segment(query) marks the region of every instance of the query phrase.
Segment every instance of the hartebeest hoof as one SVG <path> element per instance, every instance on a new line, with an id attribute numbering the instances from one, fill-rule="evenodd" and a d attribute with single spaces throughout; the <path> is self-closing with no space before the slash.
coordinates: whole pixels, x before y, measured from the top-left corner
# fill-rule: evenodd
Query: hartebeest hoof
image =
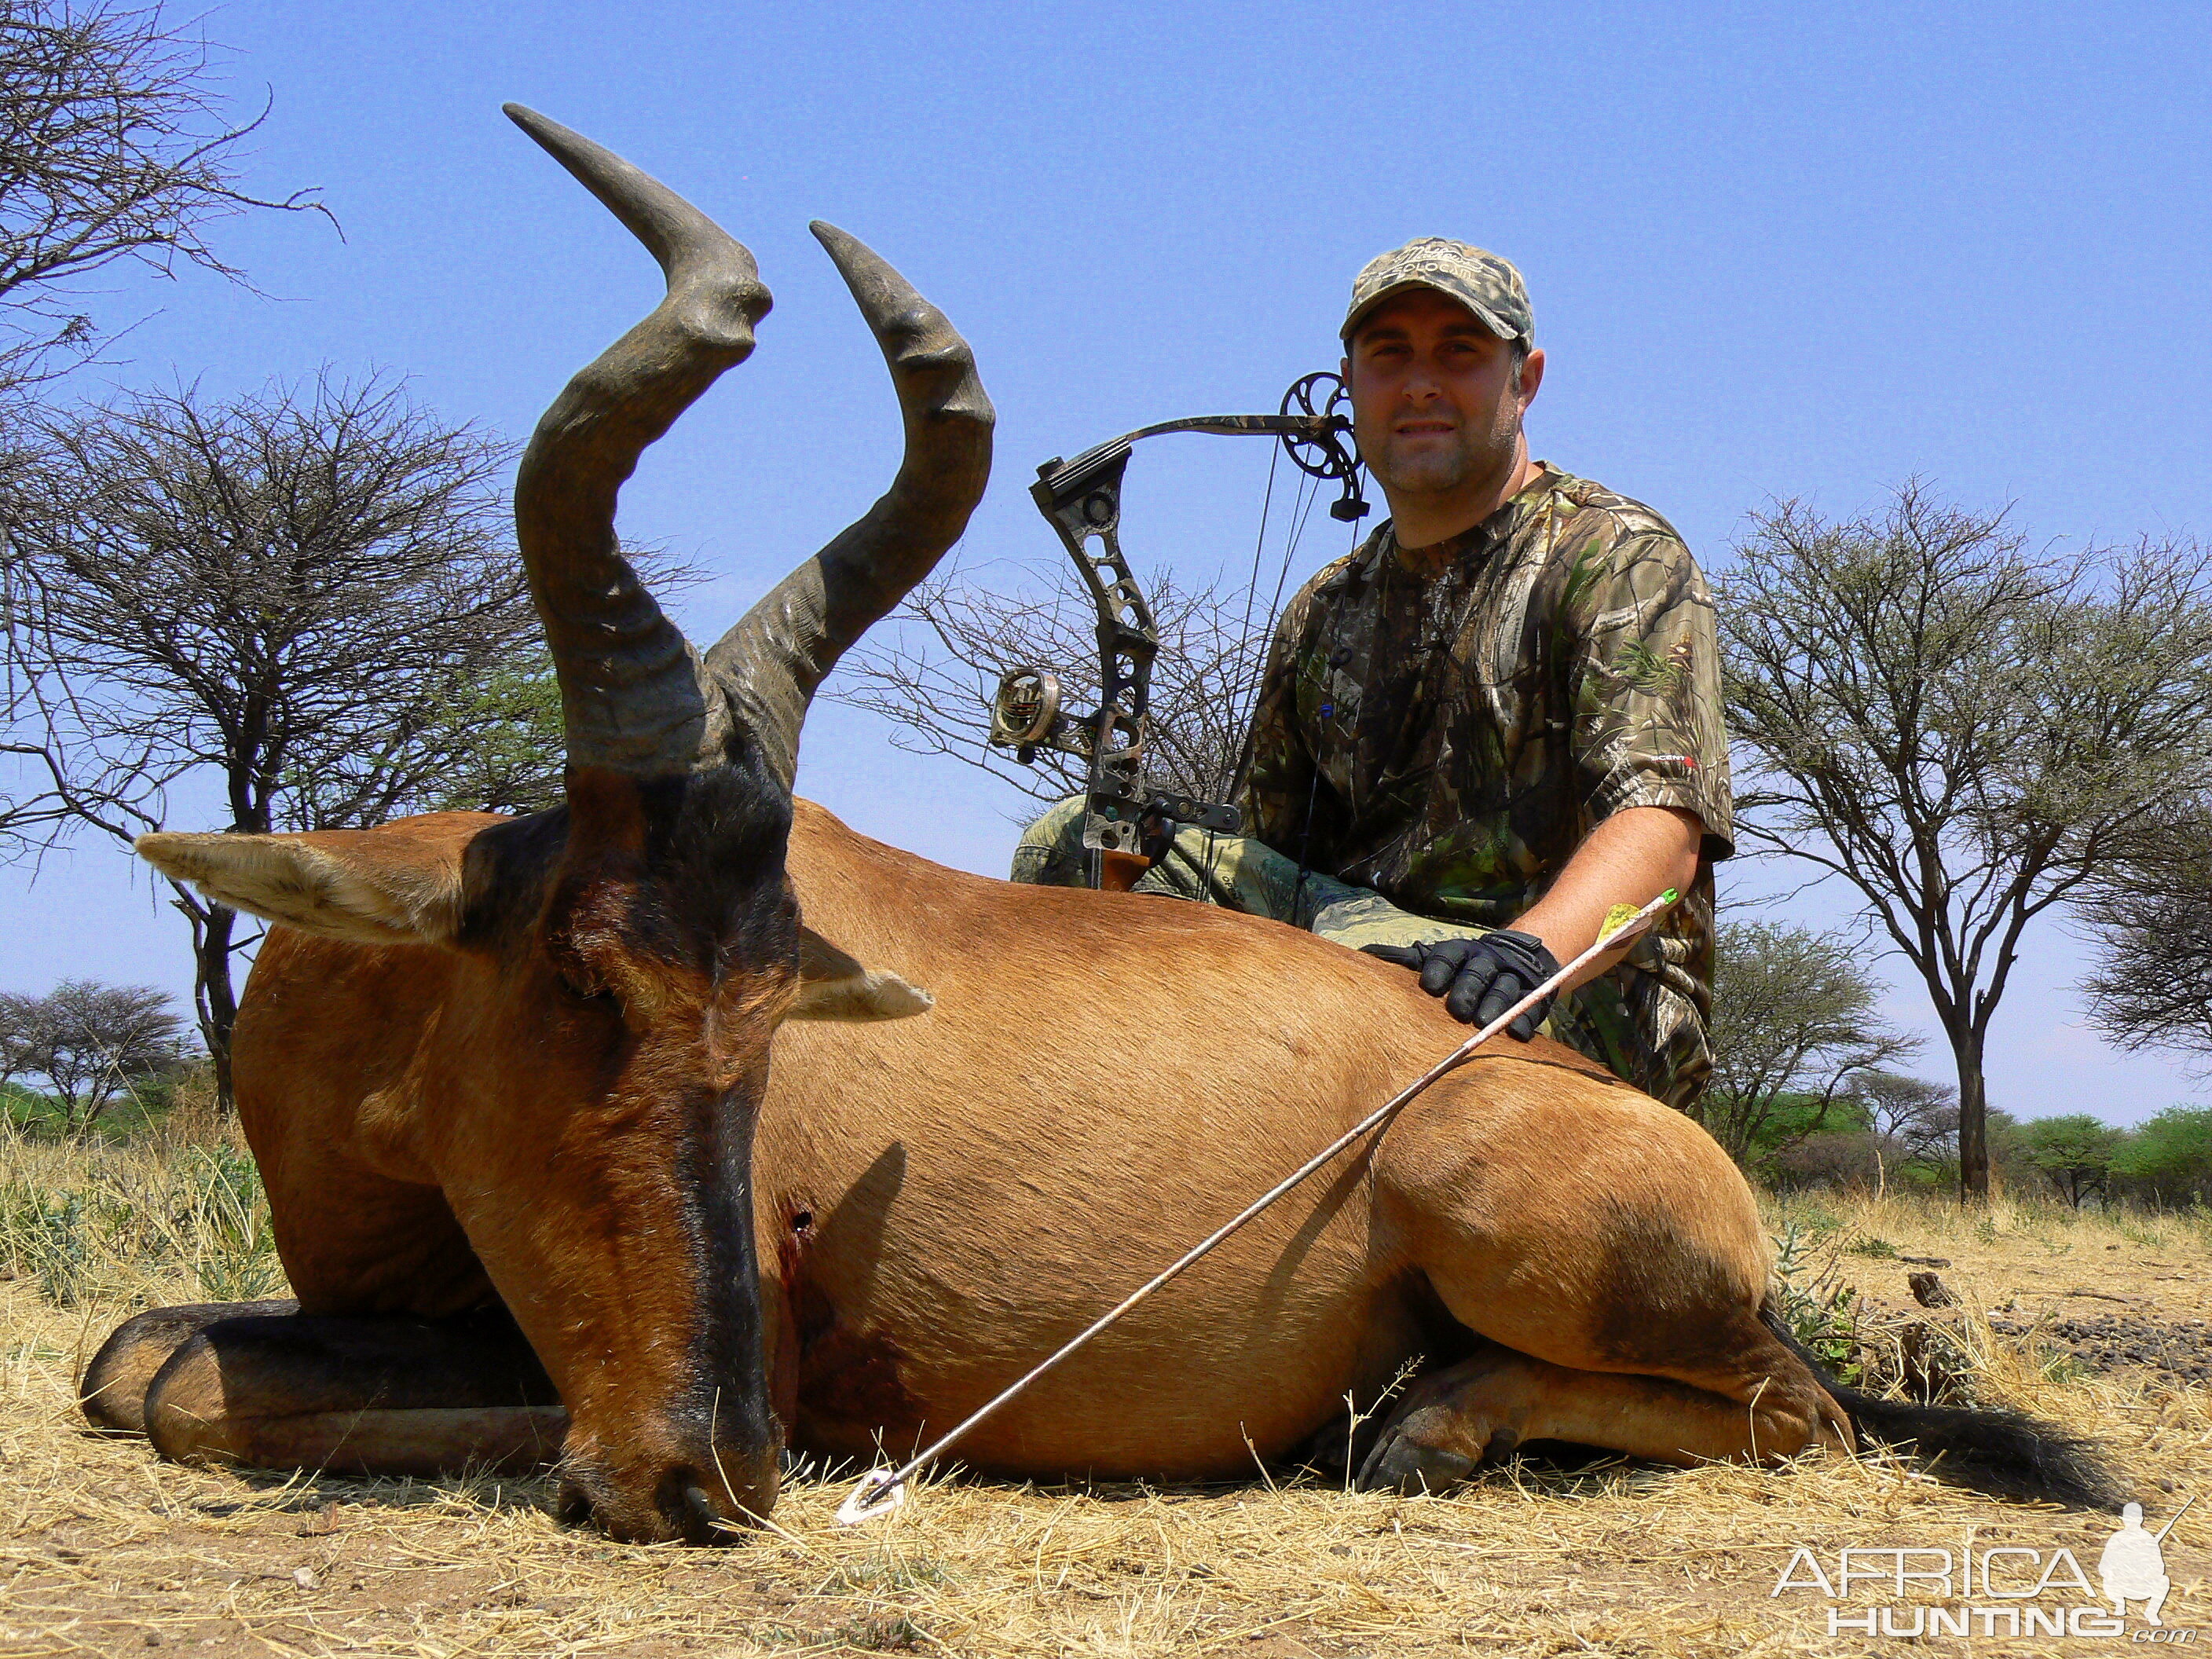
<path id="1" fill-rule="evenodd" d="M 1356 1483 L 1358 1490 L 1394 1492 L 1404 1496 L 1443 1495 L 1459 1486 L 1477 1468 L 1479 1461 L 1442 1446 L 1422 1443 L 1409 1434 L 1389 1434 L 1369 1458 Z"/>
<path id="2" fill-rule="evenodd" d="M 1495 1344 L 1419 1382 L 1384 1430 L 1360 1474 L 1361 1486 L 1443 1491 L 1481 1463 L 1502 1458 L 1525 1441 L 1544 1441 L 1598 1447 L 1680 1467 L 1720 1461 L 1770 1462 L 1821 1447 L 1848 1451 L 1849 1421 L 1804 1365 L 1754 1325 L 1746 1344 L 1751 1351 L 1731 1375 L 1716 1372 L 1714 1388 L 1700 1388 L 1674 1378 L 1561 1366 Z"/>
<path id="3" fill-rule="evenodd" d="M 1513 1390 L 1495 1386 L 1516 1370 L 1520 1356 L 1491 1346 L 1472 1357 L 1416 1382 L 1383 1428 L 1363 1464 L 1355 1484 L 1361 1491 L 1393 1491 L 1407 1496 L 1440 1495 L 1459 1486 L 1480 1464 L 1506 1457 L 1521 1440 L 1520 1428 L 1505 1419 Z"/>
<path id="4" fill-rule="evenodd" d="M 544 1465 L 558 1455 L 568 1419 L 556 1392 L 503 1308 L 434 1322 L 387 1316 L 353 1317 L 247 1315 L 208 1322 L 171 1353 L 144 1392 L 144 1429 L 158 1452 L 173 1460 L 374 1475 L 446 1475 L 473 1470 L 523 1471 Z"/>
<path id="5" fill-rule="evenodd" d="M 104 1343 L 88 1366 L 79 1385 L 80 1407 L 94 1429 L 138 1435 L 146 1431 L 145 1400 L 150 1383 L 173 1353 L 204 1329 L 220 1321 L 245 1316 L 276 1316 L 297 1313 L 297 1303 L 285 1300 L 185 1304 L 148 1310 L 124 1322 Z"/>

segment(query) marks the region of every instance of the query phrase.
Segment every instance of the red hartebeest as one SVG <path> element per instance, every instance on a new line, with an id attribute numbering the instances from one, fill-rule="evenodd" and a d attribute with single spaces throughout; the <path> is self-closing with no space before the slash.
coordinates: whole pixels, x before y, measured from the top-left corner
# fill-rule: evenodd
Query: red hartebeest
<path id="1" fill-rule="evenodd" d="M 907 454 L 891 492 L 696 659 L 617 553 L 614 496 L 642 450 L 750 345 L 768 300 L 745 251 L 662 186 L 575 135 L 520 110 L 514 116 L 649 246 L 668 273 L 668 299 L 570 384 L 538 426 L 517 482 L 518 539 L 560 674 L 568 741 L 567 805 L 528 818 L 434 815 L 360 833 L 146 836 L 140 849 L 164 871 L 272 921 L 235 1033 L 239 1109 L 268 1187 L 292 1304 L 160 1310 L 126 1323 L 87 1370 L 87 1412 L 177 1456 L 395 1474 L 560 1456 L 567 1509 L 625 1537 L 708 1539 L 773 1504 L 781 1445 L 861 1456 L 943 1430 L 1458 1040 L 1461 1029 L 1401 970 L 1267 921 L 1143 897 L 1012 885 L 945 871 L 860 836 L 788 793 L 806 701 L 839 654 L 956 539 L 986 482 L 991 412 L 965 346 L 945 319 L 857 242 L 817 227 L 884 349 L 906 417 Z M 1678 1462 L 1845 1447 L 1851 1412 L 2078 1498 L 2106 1496 L 2093 1457 L 2020 1418 L 1893 1407 L 1822 1385 L 1767 1310 L 1768 1253 L 1744 1179 L 1695 1124 L 1544 1041 L 1499 1044 L 977 1431 L 959 1452 L 980 1467 L 1030 1474 L 1220 1475 L 1291 1451 L 1420 1354 L 1430 1369 L 1382 1426 L 1358 1474 L 1369 1484 L 1440 1486 L 1519 1441 L 1562 1439 Z"/>

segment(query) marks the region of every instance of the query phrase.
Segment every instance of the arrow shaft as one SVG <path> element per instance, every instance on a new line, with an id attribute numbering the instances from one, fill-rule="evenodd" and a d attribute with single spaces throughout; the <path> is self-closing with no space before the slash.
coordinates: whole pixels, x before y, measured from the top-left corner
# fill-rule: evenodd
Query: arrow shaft
<path id="1" fill-rule="evenodd" d="M 872 1477 L 874 1498 L 884 1499 L 1009 1401 L 1207 1255 L 1358 1140 L 1378 1128 L 1435 1082 L 1472 1059 L 1479 1047 L 1506 1030 L 1521 1015 L 1563 988 L 1583 966 L 1638 936 L 1677 896 L 1669 889 L 1601 937 L 1497 1018 L 1468 1038 L 1395 1096 L 1314 1155 L 1301 1166 L 936 1441 L 886 1477 Z"/>

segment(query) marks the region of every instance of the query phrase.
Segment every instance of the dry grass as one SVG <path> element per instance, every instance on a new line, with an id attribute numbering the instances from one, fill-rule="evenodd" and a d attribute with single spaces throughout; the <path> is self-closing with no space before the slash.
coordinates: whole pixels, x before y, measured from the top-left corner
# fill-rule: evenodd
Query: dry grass
<path id="1" fill-rule="evenodd" d="M 726 1552 L 622 1547 L 555 1522 L 543 1484 L 283 1480 L 161 1465 L 141 1443 L 84 1434 L 70 1402 L 76 1370 L 118 1317 L 147 1304 L 247 1294 L 264 1252 L 252 1194 L 240 1213 L 229 1164 L 205 1148 L 73 1152 L 0 1144 L 0 1461 L 9 1503 L 0 1529 L 0 1655 L 113 1654 L 177 1645 L 197 1654 L 787 1655 L 891 1650 L 975 1655 L 1771 1654 L 1870 1651 L 1865 1638 L 1829 1638 L 1819 1599 L 1768 1595 L 1791 1548 L 1977 1541 L 2069 1547 L 2093 1570 L 2109 1520 L 1982 1498 L 1887 1456 L 1775 1469 L 1509 1467 L 1453 1498 L 1395 1499 L 1261 1475 L 1234 1490 L 1042 1489 L 980 1481 L 935 1484 L 887 1523 L 844 1533 L 830 1519 L 847 1483 L 803 1471 L 788 1485 L 773 1533 Z M 2203 1313 L 2208 1234 L 2197 1220 L 2111 1221 L 2002 1201 L 1980 1223 L 1938 1201 L 1889 1198 L 1778 1204 L 1772 1221 L 1800 1241 L 1800 1285 L 1857 1291 L 1877 1346 L 1906 1304 L 1900 1255 L 1942 1256 L 1967 1310 L 1961 1333 L 1985 1368 L 1973 1386 L 2107 1439 L 2157 1515 L 2212 1482 L 2212 1395 L 2140 1374 L 2078 1375 L 1987 1326 L 1990 1308 L 2068 1310 L 2085 1288 L 2173 1319 Z M 2168 1541 L 2172 1624 L 2196 1623 L 2212 1517 L 2193 1510 Z M 2047 1639 L 1976 1639 L 1974 1652 L 2048 1652 Z M 76 1193 L 77 1244 L 58 1220 Z"/>

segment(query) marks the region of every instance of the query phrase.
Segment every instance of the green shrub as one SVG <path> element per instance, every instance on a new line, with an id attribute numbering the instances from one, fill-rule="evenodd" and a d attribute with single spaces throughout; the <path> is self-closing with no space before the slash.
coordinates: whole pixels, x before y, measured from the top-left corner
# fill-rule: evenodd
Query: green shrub
<path id="1" fill-rule="evenodd" d="M 150 1274 L 183 1274 L 191 1300 L 251 1300 L 281 1293 L 285 1280 L 275 1249 L 268 1202 L 251 1157 L 227 1144 L 161 1150 L 34 1143 L 18 1133 L 0 1141 L 0 1264 L 33 1283 L 52 1305 L 72 1308 L 95 1296 L 143 1295 L 137 1281 Z"/>
<path id="2" fill-rule="evenodd" d="M 1854 1287 L 1837 1282 L 1832 1261 L 1823 1267 L 1814 1255 L 1820 1244 L 1792 1219 L 1775 1238 L 1775 1306 L 1796 1340 L 1847 1385 L 1861 1382 L 1858 1293 Z"/>

